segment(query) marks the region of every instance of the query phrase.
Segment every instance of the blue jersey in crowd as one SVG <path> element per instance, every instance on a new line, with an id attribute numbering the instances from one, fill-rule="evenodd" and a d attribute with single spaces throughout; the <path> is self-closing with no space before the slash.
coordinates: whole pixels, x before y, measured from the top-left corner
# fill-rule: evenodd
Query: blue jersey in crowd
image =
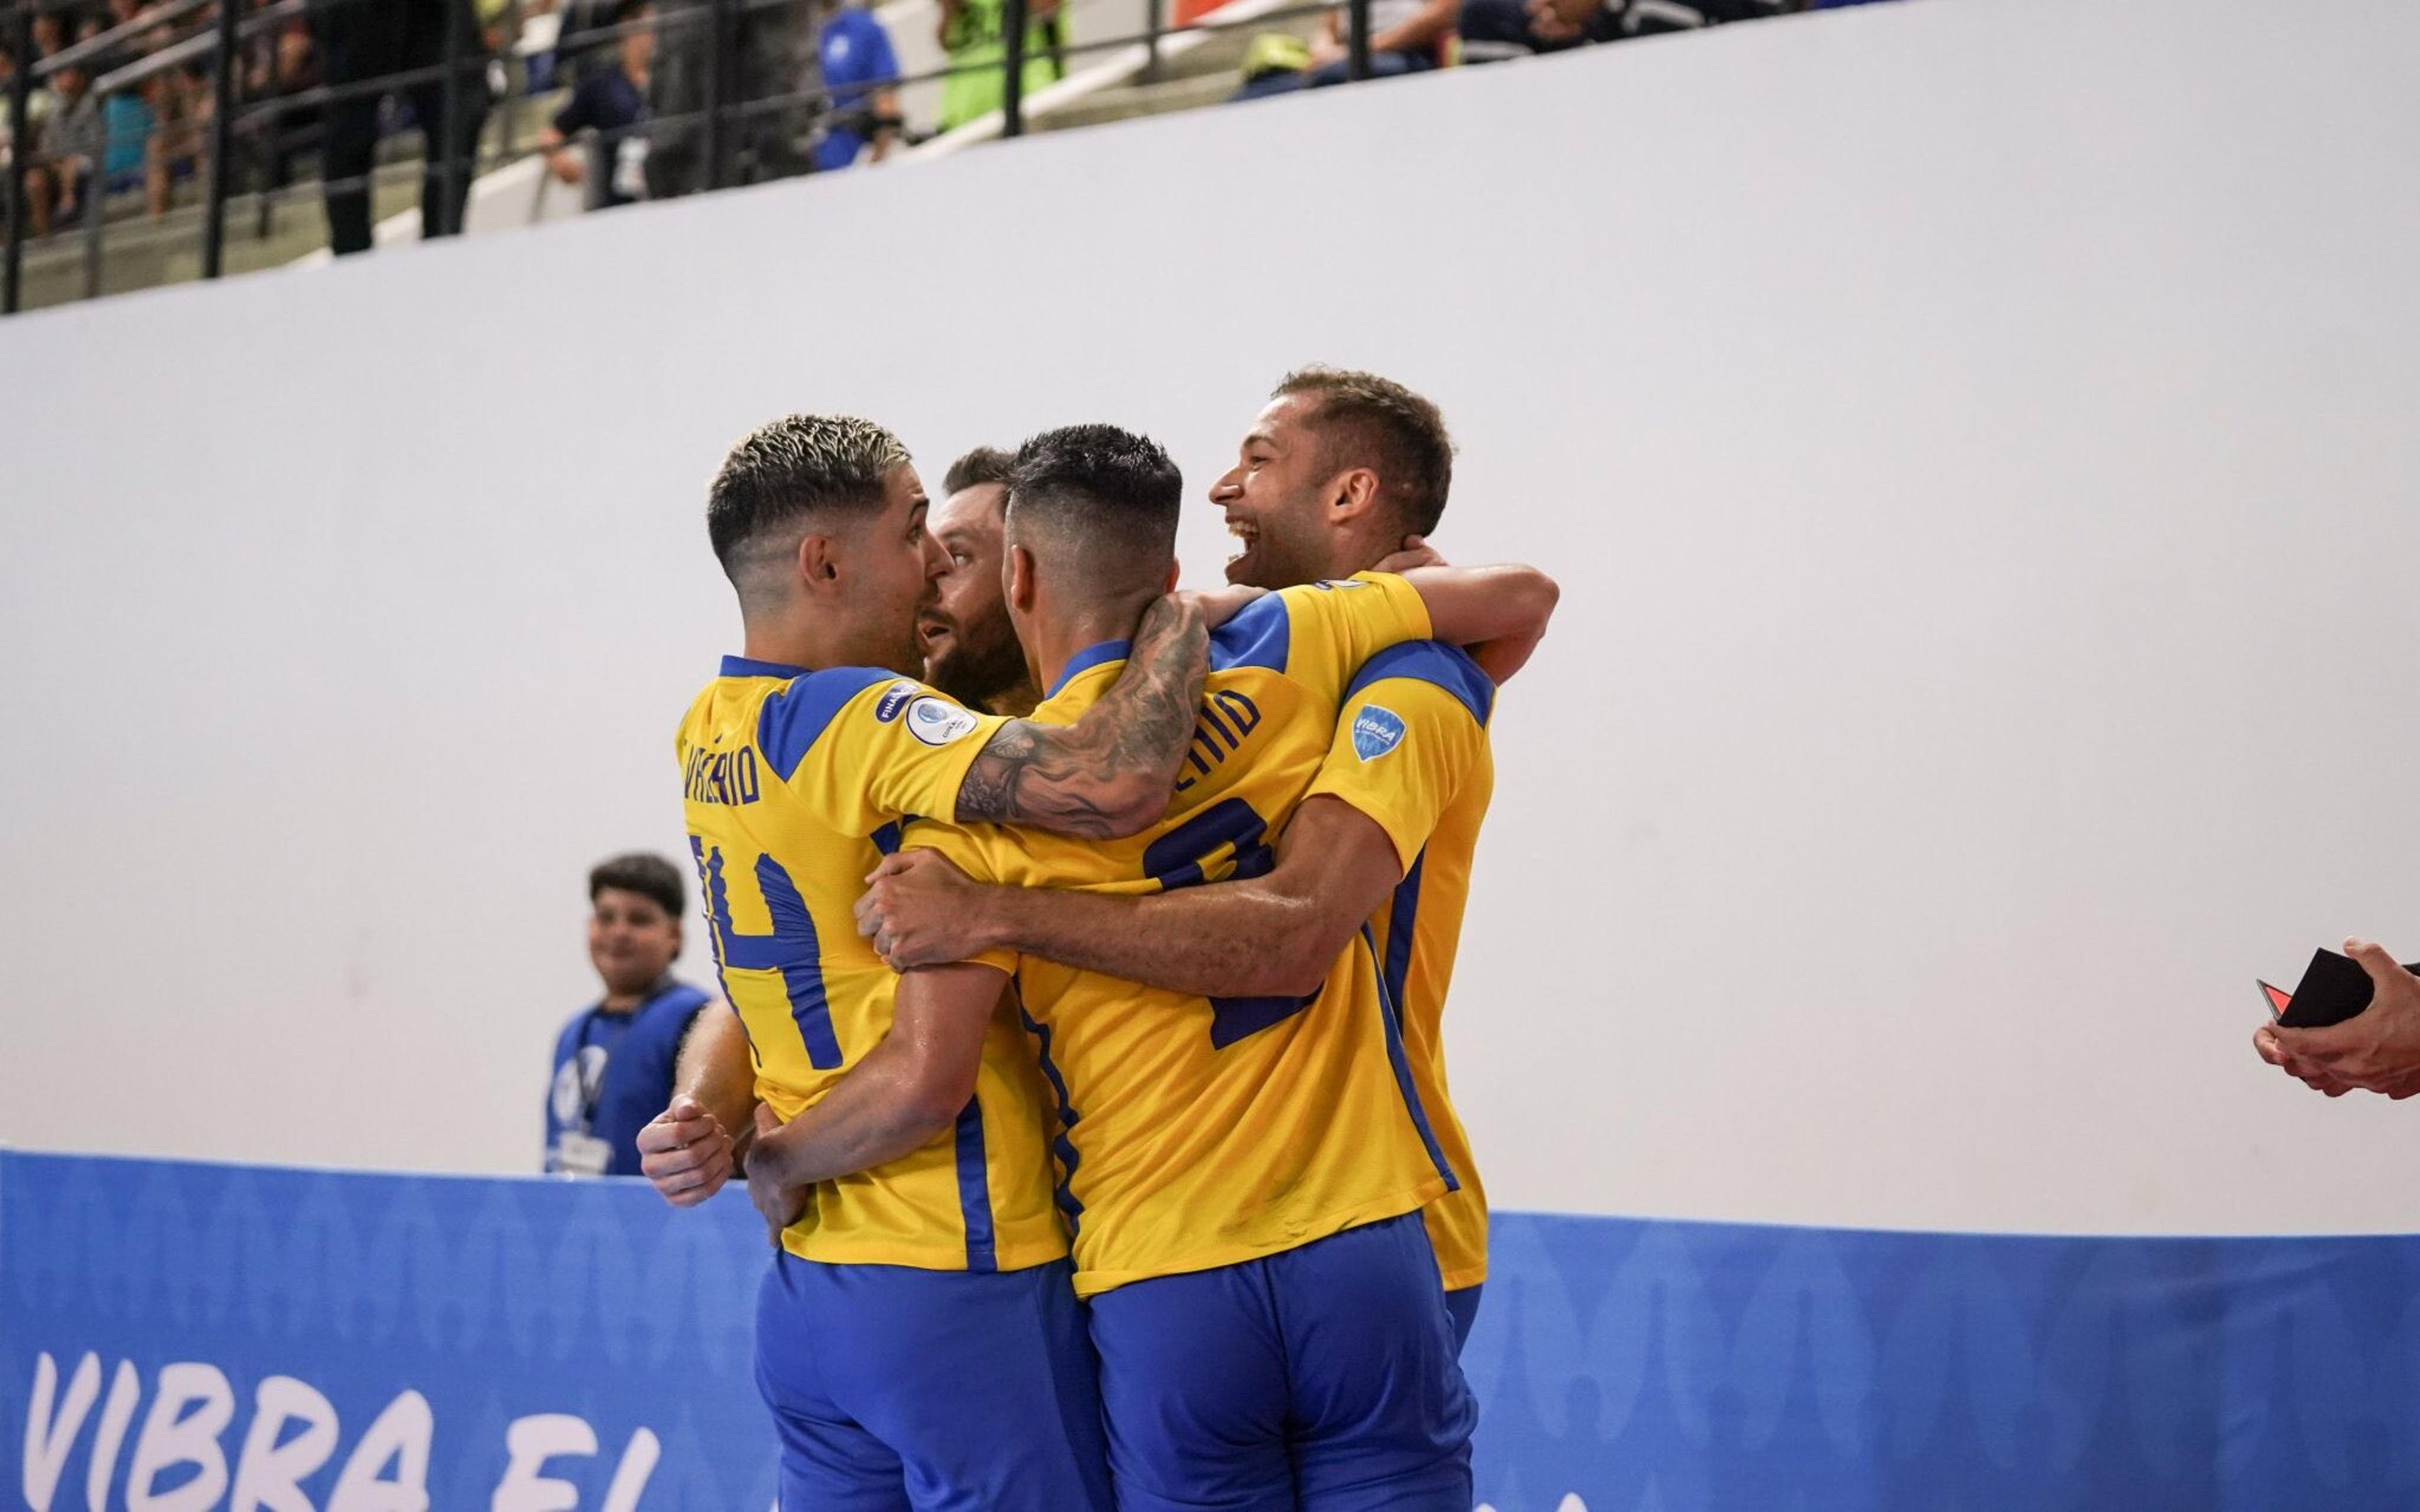
<path id="1" fill-rule="evenodd" d="M 824 23 L 817 45 L 825 85 L 831 98 L 834 115 L 841 117 L 866 107 L 877 87 L 896 81 L 900 72 L 892 44 L 886 29 L 869 9 L 852 4 L 838 10 Z M 867 139 L 862 132 L 836 124 L 828 129 L 815 148 L 815 167 L 819 172 L 844 168 L 853 163 Z"/>
<path id="2" fill-rule="evenodd" d="M 597 1004 L 572 1017 L 558 1037 L 547 1109 L 546 1169 L 551 1174 L 640 1176 L 635 1138 L 640 1129 L 664 1110 L 671 1099 L 676 1054 L 691 1022 L 710 998 L 697 988 L 667 977 L 632 1012 L 613 1014 Z"/>

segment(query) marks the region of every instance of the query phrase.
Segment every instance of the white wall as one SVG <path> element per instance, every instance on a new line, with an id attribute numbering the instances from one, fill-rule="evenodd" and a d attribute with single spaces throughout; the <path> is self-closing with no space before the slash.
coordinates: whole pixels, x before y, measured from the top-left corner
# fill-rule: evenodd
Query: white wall
<path id="1" fill-rule="evenodd" d="M 1850 1223 L 2161 1230 L 2397 1227 L 2420 1109 L 2314 1098 L 2253 1061 L 2254 973 L 2292 975 L 2313 944 L 2361 929 L 2420 954 L 2420 704 L 2412 677 L 2420 537 L 2420 210 L 2411 191 L 2420 15 L 2367 0 L 2296 26 L 2262 0 L 1931 0 L 1012 145 L 927 165 L 795 184 L 28 317 L 1 326 L 0 1137 L 28 1145 L 427 1168 L 521 1169 L 534 1160 L 548 1037 L 583 995 L 582 869 L 616 847 L 680 847 L 669 734 L 737 625 L 699 528 L 703 486 L 727 442 L 778 410 L 846 408 L 892 423 L 936 473 L 959 447 L 1090 417 L 1150 429 L 1205 487 L 1274 377 L 1311 358 L 1378 367 L 1438 396 L 1466 447 L 1444 542 L 1465 557 L 1530 556 L 1568 581 L 1556 639 L 1500 705 L 1500 786 L 1455 1010 L 1455 1081 L 1503 1205 Z M 1213 578 L 1225 542 L 1205 503 L 1182 542 L 1196 581 Z"/>

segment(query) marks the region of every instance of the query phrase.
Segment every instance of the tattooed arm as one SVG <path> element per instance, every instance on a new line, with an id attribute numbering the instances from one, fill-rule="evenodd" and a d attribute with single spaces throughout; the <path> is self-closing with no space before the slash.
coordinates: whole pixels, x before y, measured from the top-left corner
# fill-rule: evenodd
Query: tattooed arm
<path id="1" fill-rule="evenodd" d="M 1188 597 L 1171 596 L 1155 601 L 1136 631 L 1126 666 L 1111 688 L 1072 726 L 1055 726 L 1016 718 L 998 730 L 969 768 L 956 798 L 956 820 L 1016 823 L 1059 833 L 1094 838 L 1118 838 L 1140 832 L 1163 812 L 1194 729 L 1206 674 L 1207 632 L 1201 606 Z"/>

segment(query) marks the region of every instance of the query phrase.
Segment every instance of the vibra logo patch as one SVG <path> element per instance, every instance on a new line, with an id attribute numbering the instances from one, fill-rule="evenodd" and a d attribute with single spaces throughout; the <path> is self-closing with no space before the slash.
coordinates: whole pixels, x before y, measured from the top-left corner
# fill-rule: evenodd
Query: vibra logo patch
<path id="1" fill-rule="evenodd" d="M 1356 718 L 1352 731 L 1354 747 L 1359 760 L 1368 763 L 1394 749 L 1405 733 L 1405 725 L 1397 714 L 1373 703 L 1365 707 Z"/>

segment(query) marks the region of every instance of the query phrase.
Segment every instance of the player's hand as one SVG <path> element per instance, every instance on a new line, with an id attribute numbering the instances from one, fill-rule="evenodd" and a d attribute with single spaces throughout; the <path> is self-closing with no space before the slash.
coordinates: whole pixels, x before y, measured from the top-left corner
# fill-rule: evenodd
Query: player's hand
<path id="1" fill-rule="evenodd" d="M 2397 1100 L 2420 1093 L 2420 978 L 2404 969 L 2379 945 L 2355 938 L 2345 941 L 2344 952 L 2361 964 L 2373 981 L 2374 996 L 2363 1012 L 2339 1025 L 2315 1029 L 2274 1028 L 2269 1031 L 2287 1069 L 2310 1083 L 2313 1074 L 2342 1086 L 2379 1092 Z"/>
<path id="2" fill-rule="evenodd" d="M 779 1135 L 784 1125 L 767 1104 L 758 1103 L 754 1118 L 756 1135 L 746 1177 L 751 1201 L 767 1224 L 770 1242 L 779 1249 L 783 1231 L 796 1222 L 805 1209 L 806 1188 L 787 1183 L 781 1158 L 782 1147 Z"/>
<path id="3" fill-rule="evenodd" d="M 677 1097 L 665 1112 L 641 1129 L 636 1138 L 642 1171 L 670 1204 L 683 1208 L 696 1206 L 718 1192 L 734 1172 L 736 1155 L 734 1140 L 719 1120 L 692 1098 Z"/>
<path id="4" fill-rule="evenodd" d="M 1439 567 L 1450 564 L 1423 536 L 1412 535 L 1405 538 L 1403 548 L 1379 562 L 1373 570 L 1383 573 L 1398 574 L 1422 567 Z"/>
<path id="5" fill-rule="evenodd" d="M 1206 629 L 1215 630 L 1250 604 L 1266 595 L 1266 589 L 1238 584 L 1214 590 L 1187 592 L 1179 595 L 1191 601 L 1202 617 Z"/>
<path id="6" fill-rule="evenodd" d="M 2277 1039 L 2276 1029 L 2269 1026 L 2261 1026 L 2254 1035 L 2256 1052 L 2262 1060 L 2286 1072 L 2312 1088 L 2331 1097 L 2340 1097 L 2352 1088 L 2348 1085 L 2304 1065 L 2287 1055 Z"/>
<path id="7" fill-rule="evenodd" d="M 866 879 L 867 889 L 854 909 L 860 933 L 895 971 L 969 960 L 990 945 L 984 933 L 985 891 L 939 853 L 918 848 L 889 855 Z"/>

